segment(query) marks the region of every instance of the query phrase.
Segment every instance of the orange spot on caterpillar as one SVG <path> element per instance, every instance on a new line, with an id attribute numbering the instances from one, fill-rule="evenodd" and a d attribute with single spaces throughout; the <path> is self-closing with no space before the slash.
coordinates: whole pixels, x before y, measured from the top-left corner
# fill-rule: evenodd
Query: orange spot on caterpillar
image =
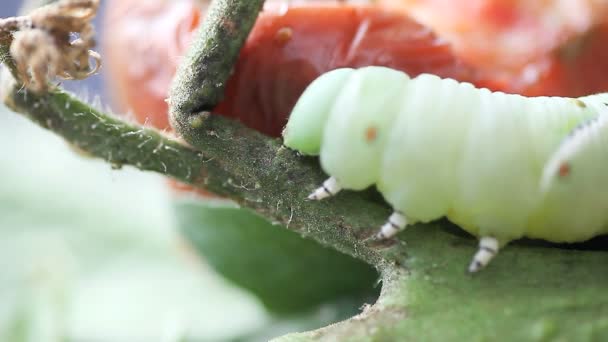
<path id="1" fill-rule="evenodd" d="M 558 173 L 559 177 L 565 177 L 569 175 L 571 171 L 571 167 L 570 164 L 566 163 L 564 163 L 559 166 Z"/>
<path id="2" fill-rule="evenodd" d="M 293 35 L 293 31 L 291 28 L 287 27 L 283 27 L 276 32 L 274 39 L 277 44 L 277 45 L 282 46 L 286 45 L 291 39 Z"/>
<path id="3" fill-rule="evenodd" d="M 377 128 L 373 126 L 371 126 L 367 128 L 365 132 L 365 137 L 366 141 L 371 142 L 373 142 L 377 137 Z"/>

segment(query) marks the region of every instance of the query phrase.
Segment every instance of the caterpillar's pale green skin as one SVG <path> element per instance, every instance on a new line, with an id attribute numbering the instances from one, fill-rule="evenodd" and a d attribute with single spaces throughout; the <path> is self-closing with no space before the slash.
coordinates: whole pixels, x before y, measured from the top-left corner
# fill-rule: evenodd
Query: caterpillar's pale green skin
<path id="1" fill-rule="evenodd" d="M 485 266 L 504 244 L 523 236 L 557 242 L 575 242 L 608 232 L 608 141 L 608 93 L 577 98 L 543 97 L 530 98 L 475 88 L 473 85 L 426 74 L 411 78 L 401 72 L 381 67 L 367 67 L 360 69 L 340 69 L 324 74 L 311 84 L 296 104 L 284 132 L 284 144 L 305 154 L 320 155 L 321 166 L 331 177 L 310 198 L 319 199 L 334 194 L 342 188 L 360 190 L 375 184 L 395 212 L 381 230 L 380 237 L 390 237 L 412 222 L 427 222 L 445 216 L 470 233 L 480 237 L 480 248 L 468 270 L 474 272 Z"/>

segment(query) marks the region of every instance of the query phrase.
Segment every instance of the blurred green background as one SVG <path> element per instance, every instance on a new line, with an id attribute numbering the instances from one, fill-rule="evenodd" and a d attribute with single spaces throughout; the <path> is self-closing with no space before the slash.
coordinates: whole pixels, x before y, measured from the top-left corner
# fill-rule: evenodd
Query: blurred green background
<path id="1" fill-rule="evenodd" d="M 55 134 L 40 128 L 25 118 L 0 106 L 0 300 L 0 341 L 261 341 L 290 332 L 311 330 L 351 316 L 365 303 L 372 303 L 380 288 L 374 286 L 378 277 L 371 267 L 310 241 L 303 240 L 294 233 L 272 225 L 252 214 L 220 201 L 203 202 L 189 198 L 175 199 L 169 192 L 162 177 L 125 167 L 114 171 L 109 164 L 80 155 Z M 205 258 L 200 258 L 185 238 L 194 242 Z M 231 282 L 220 276 L 203 260 L 207 260 Z M 258 298 L 238 287 L 235 283 L 254 292 Z"/>
<path id="2" fill-rule="evenodd" d="M 104 162 L 84 158 L 76 154 L 58 137 L 39 128 L 20 116 L 0 106 L 0 270 L 0 341 L 181 341 L 185 335 L 190 340 L 229 340 L 240 336 L 252 340 L 261 340 L 287 332 L 310 329 L 336 319 L 341 314 L 329 305 L 307 314 L 279 319 L 268 313 L 257 299 L 223 280 L 198 258 L 176 232 L 168 193 L 161 177 L 126 168 L 116 171 Z"/>
<path id="3" fill-rule="evenodd" d="M 271 318 L 254 298 L 222 280 L 194 256 L 175 231 L 167 192 L 161 178 L 126 168 L 117 172 L 101 161 L 85 159 L 73 153 L 60 138 L 37 127 L 27 120 L 0 107 L 0 278 L 0 341 L 60 341 L 66 337 L 77 340 L 114 341 L 121 340 L 174 341 L 184 335 L 213 340 L 237 336 L 267 325 Z"/>

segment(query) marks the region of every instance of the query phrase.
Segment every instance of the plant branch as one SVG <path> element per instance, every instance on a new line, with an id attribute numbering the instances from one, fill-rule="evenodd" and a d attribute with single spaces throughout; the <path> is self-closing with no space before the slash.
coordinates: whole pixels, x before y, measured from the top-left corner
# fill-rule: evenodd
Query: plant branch
<path id="1" fill-rule="evenodd" d="M 248 0 L 244 1 L 226 0 L 217 0 L 211 2 L 203 24 L 195 36 L 189 51 L 178 69 L 171 88 L 169 96 L 170 112 L 172 123 L 179 133 L 187 121 L 189 116 L 194 113 L 205 110 L 211 110 L 223 97 L 224 89 L 233 67 L 239 55 L 240 50 L 251 29 L 264 2 L 263 0 Z"/>
<path id="2" fill-rule="evenodd" d="M 23 89 L 13 82 L 13 86 L 5 87 L 4 102 L 13 110 L 23 114 L 40 125 L 64 137 L 69 143 L 94 156 L 104 159 L 116 167 L 131 165 L 143 170 L 154 171 L 233 200 L 242 206 L 253 210 L 268 219 L 332 247 L 379 267 L 394 249 L 385 249 L 365 243 L 365 238 L 373 233 L 389 213 L 389 209 L 379 201 L 370 200 L 370 193 L 347 193 L 339 195 L 335 200 L 320 203 L 305 200 L 308 192 L 316 187 L 326 176 L 321 172 L 315 159 L 298 156 L 294 151 L 284 148 L 279 140 L 267 137 L 234 121 L 216 115 L 202 114 L 191 117 L 189 121 L 194 135 L 185 137 L 195 149 L 153 130 L 130 124 L 93 108 L 61 90 L 54 90 L 45 95 L 35 94 Z"/>

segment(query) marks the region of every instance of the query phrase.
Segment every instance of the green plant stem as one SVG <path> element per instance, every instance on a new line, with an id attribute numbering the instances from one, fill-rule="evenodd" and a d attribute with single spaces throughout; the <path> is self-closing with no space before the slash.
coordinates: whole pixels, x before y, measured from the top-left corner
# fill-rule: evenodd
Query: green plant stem
<path id="1" fill-rule="evenodd" d="M 193 134 L 184 137 L 193 144 L 194 149 L 153 130 L 130 124 L 94 109 L 67 93 L 57 90 L 45 95 L 37 95 L 13 86 L 5 89 L 4 102 L 15 111 L 24 114 L 40 125 L 62 136 L 71 144 L 92 155 L 103 159 L 116 166 L 131 165 L 143 170 L 154 171 L 236 201 L 242 206 L 252 209 L 268 219 L 365 261 L 377 267 L 383 263 L 388 254 L 379 252 L 392 249 L 379 249 L 365 242 L 364 238 L 371 234 L 389 214 L 389 210 L 384 204 L 369 200 L 369 193 L 338 195 L 335 201 L 320 203 L 305 200 L 307 194 L 326 177 L 320 170 L 316 159 L 299 157 L 294 151 L 284 148 L 279 140 L 269 138 L 234 121 L 215 115 L 202 114 L 191 117 L 190 124 L 199 128 L 186 131 Z"/>
<path id="2" fill-rule="evenodd" d="M 211 3 L 207 16 L 178 71 L 172 86 L 169 99 L 172 124 L 182 138 L 197 149 L 212 154 L 212 158 L 221 164 L 222 169 L 227 172 L 216 178 L 210 174 L 206 175 L 206 189 L 218 194 L 229 197 L 246 207 L 251 208 L 272 221 L 286 225 L 346 253 L 354 255 L 375 265 L 383 259 L 376 249 L 364 247 L 365 243 L 357 237 L 370 234 L 387 215 L 388 210 L 384 205 L 367 201 L 359 196 L 350 197 L 347 201 L 336 201 L 337 207 L 304 201 L 308 192 L 315 188 L 325 177 L 319 169 L 316 160 L 304 160 L 293 152 L 283 148 L 279 140 L 271 139 L 232 121 L 212 115 L 208 111 L 220 101 L 225 86 L 241 48 L 256 19 L 263 2 L 259 0 L 239 1 L 217 0 Z M 359 215 L 349 215 L 352 210 L 359 210 Z M 358 209 L 368 207 L 367 211 Z"/>
<path id="3" fill-rule="evenodd" d="M 182 126 L 187 125 L 187 121 L 190 115 L 203 110 L 211 110 L 222 99 L 226 82 L 231 74 L 241 48 L 251 29 L 264 2 L 263 0 L 216 0 L 211 2 L 205 19 L 202 26 L 196 34 L 190 48 L 178 69 L 170 90 L 169 99 L 171 120 L 178 133 L 181 133 Z"/>
<path id="4" fill-rule="evenodd" d="M 180 142 L 154 130 L 127 123 L 111 115 L 105 114 L 61 90 L 56 90 L 44 95 L 36 94 L 17 87 L 10 87 L 3 96 L 5 104 L 15 111 L 23 114 L 41 126 L 52 131 L 61 136 L 72 145 L 89 155 L 104 159 L 115 168 L 119 168 L 123 165 L 131 165 L 143 170 L 159 172 L 188 183 L 198 183 L 197 177 L 204 164 L 205 156 Z"/>

